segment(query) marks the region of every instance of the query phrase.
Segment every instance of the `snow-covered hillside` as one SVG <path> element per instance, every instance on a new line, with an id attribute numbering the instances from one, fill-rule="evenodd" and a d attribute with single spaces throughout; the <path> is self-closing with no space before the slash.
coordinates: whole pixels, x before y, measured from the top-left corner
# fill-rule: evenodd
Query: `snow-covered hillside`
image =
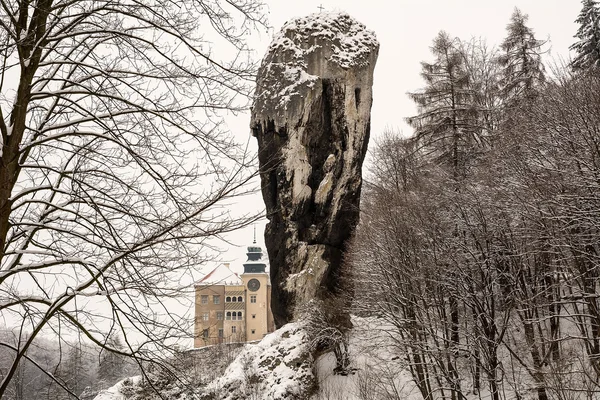
<path id="1" fill-rule="evenodd" d="M 354 328 L 349 335 L 353 372 L 345 376 L 333 374 L 336 363 L 333 353 L 326 353 L 313 360 L 309 348 L 309 341 L 300 323 L 292 323 L 268 335 L 260 342 L 246 345 L 237 351 L 237 355 L 229 365 L 212 380 L 207 381 L 206 376 L 193 379 L 183 379 L 178 383 L 156 385 L 163 388 L 160 395 L 169 400 L 185 400 L 189 399 L 218 400 L 266 399 L 271 400 L 356 400 L 379 399 L 382 393 L 392 390 L 408 400 L 420 400 L 420 395 L 400 359 L 391 350 L 391 342 L 377 334 L 377 320 L 353 317 Z M 139 388 L 140 380 L 136 378 L 133 386 L 122 381 L 100 394 L 95 400 L 119 400 L 148 398 L 149 393 Z M 219 371 L 223 366 L 220 354 L 213 357 L 213 364 L 204 359 L 200 362 L 204 367 L 197 370 L 203 374 L 210 370 Z M 187 382 L 194 382 L 195 387 L 182 387 Z M 196 350 L 188 353 L 192 357 L 201 351 Z"/>
<path id="2" fill-rule="evenodd" d="M 198 349 L 184 353 L 180 362 L 180 370 L 174 375 L 154 374 L 153 388 L 138 377 L 122 381 L 111 388 L 100 393 L 95 400 L 152 400 L 156 399 L 177 400 L 353 400 L 424 400 L 411 375 L 402 341 L 394 332 L 394 328 L 375 318 L 364 318 L 353 316 L 353 327 L 349 334 L 350 372 L 346 375 L 335 374 L 336 360 L 333 352 L 321 354 L 315 361 L 311 354 L 309 338 L 301 323 L 291 323 L 268 335 L 261 342 L 242 345 L 224 345 Z M 519 365 L 510 365 L 508 354 L 502 353 L 501 360 L 505 368 L 505 374 L 512 376 L 511 384 L 504 387 L 502 398 L 509 399 L 526 398 L 533 393 L 533 382 Z M 469 378 L 469 359 L 460 360 L 459 378 L 465 400 L 483 400 L 493 398 L 486 386 L 475 391 Z"/>
<path id="3" fill-rule="evenodd" d="M 127 399 L 127 388 L 137 385 L 141 382 L 141 376 L 135 376 L 137 377 L 127 378 L 120 381 L 113 386 L 105 390 L 100 391 L 94 400 L 123 400 Z"/>
<path id="4" fill-rule="evenodd" d="M 247 345 L 227 369 L 222 377 L 208 384 L 206 388 L 207 398 L 223 400 L 254 399 L 271 399 L 276 400 L 299 399 L 305 398 L 305 394 L 311 392 L 316 383 L 312 370 L 313 362 L 308 346 L 309 341 L 301 324 L 291 323 L 268 335 L 260 343 Z"/>

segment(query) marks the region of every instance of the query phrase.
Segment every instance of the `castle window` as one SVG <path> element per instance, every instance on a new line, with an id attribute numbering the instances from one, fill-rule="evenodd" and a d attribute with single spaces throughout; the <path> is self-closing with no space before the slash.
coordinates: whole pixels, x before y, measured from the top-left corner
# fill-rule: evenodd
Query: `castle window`
<path id="1" fill-rule="evenodd" d="M 256 318 L 256 314 L 252 314 L 252 319 L 255 319 Z"/>
<path id="2" fill-rule="evenodd" d="M 227 296 L 226 298 L 226 302 L 231 302 L 231 297 Z"/>
<path id="3" fill-rule="evenodd" d="M 217 312 L 216 314 L 217 320 L 223 320 L 223 312 Z"/>
<path id="4" fill-rule="evenodd" d="M 242 296 L 238 296 L 238 302 L 243 302 L 243 300 Z"/>
<path id="5" fill-rule="evenodd" d="M 242 312 L 238 312 L 237 314 L 238 318 L 238 320 L 242 320 Z"/>
<path id="6" fill-rule="evenodd" d="M 219 329 L 218 332 L 218 336 L 219 338 L 223 338 L 224 337 L 224 333 L 223 329 Z"/>
<path id="7" fill-rule="evenodd" d="M 220 296 L 218 295 L 213 295 L 213 303 L 216 304 L 220 304 Z"/>
<path id="8" fill-rule="evenodd" d="M 201 295 L 201 304 L 208 304 L 208 295 Z"/>
<path id="9" fill-rule="evenodd" d="M 253 334 L 255 334 L 255 329 L 252 329 L 251 332 Z"/>
<path id="10" fill-rule="evenodd" d="M 234 296 L 230 299 L 232 299 L 232 302 L 237 302 L 237 298 Z"/>
<path id="11" fill-rule="evenodd" d="M 231 312 L 227 312 L 226 315 L 226 320 L 231 320 Z"/>
<path id="12" fill-rule="evenodd" d="M 232 320 L 237 320 L 237 316 L 236 312 L 233 312 L 232 315 Z"/>
<path id="13" fill-rule="evenodd" d="M 209 314 L 210 313 L 207 312 L 203 313 L 202 318 L 203 321 L 208 321 L 209 319 Z"/>
<path id="14" fill-rule="evenodd" d="M 203 332 L 202 336 L 203 336 L 204 339 L 207 339 L 209 336 L 209 331 L 208 329 L 204 329 Z"/>
<path id="15" fill-rule="evenodd" d="M 236 333 L 236 326 L 232 326 L 231 329 L 232 327 L 231 331 L 232 329 L 232 333 Z"/>
<path id="16" fill-rule="evenodd" d="M 256 303 L 257 301 L 257 296 L 255 295 L 251 295 L 250 298 L 250 302 L 252 303 Z"/>

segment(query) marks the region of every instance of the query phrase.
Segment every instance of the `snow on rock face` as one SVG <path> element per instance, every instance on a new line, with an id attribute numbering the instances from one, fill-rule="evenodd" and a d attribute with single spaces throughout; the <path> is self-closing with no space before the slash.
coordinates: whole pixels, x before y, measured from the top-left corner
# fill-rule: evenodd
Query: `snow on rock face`
<path id="1" fill-rule="evenodd" d="M 317 13 L 290 21 L 283 26 L 281 30 L 274 38 L 268 52 L 288 52 L 297 58 L 305 53 L 309 53 L 319 48 L 323 48 L 325 44 L 331 43 L 331 56 L 334 62 L 345 68 L 361 64 L 366 65 L 373 48 L 379 46 L 374 33 L 345 13 L 328 12 L 324 13 Z"/>
<path id="2" fill-rule="evenodd" d="M 294 323 L 286 325 L 280 329 L 268 335 L 260 342 L 256 344 L 248 344 L 227 369 L 222 377 L 207 385 L 206 393 L 201 399 L 220 400 L 264 399 L 277 400 L 307 399 L 313 390 L 315 383 L 315 378 L 312 372 L 313 361 L 308 348 L 306 334 L 301 324 Z"/>
<path id="3" fill-rule="evenodd" d="M 369 139 L 373 76 L 379 45 L 374 33 L 345 13 L 319 13 L 287 22 L 274 38 L 259 70 L 251 123 L 253 134 L 258 139 L 262 190 L 269 220 L 265 233 L 265 242 L 270 259 L 272 287 L 272 310 L 278 327 L 292 320 L 295 306 L 314 298 L 328 298 L 335 287 L 345 246 L 357 223 L 362 176 L 361 170 Z"/>

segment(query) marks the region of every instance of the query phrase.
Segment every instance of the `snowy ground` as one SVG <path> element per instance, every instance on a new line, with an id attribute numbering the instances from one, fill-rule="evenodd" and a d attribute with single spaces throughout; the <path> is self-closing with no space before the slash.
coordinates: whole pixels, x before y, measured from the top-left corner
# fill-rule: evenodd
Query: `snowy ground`
<path id="1" fill-rule="evenodd" d="M 364 400 L 399 399 L 408 400 L 423 400 L 421 395 L 405 365 L 402 352 L 389 335 L 392 330 L 383 325 L 382 321 L 372 318 L 352 317 L 354 327 L 350 334 L 350 352 L 352 372 L 346 376 L 333 374 L 336 361 L 333 353 L 326 353 L 313 362 L 305 332 L 299 323 L 289 324 L 267 336 L 260 342 L 246 344 L 243 348 L 231 349 L 204 349 L 187 353 L 196 361 L 189 360 L 185 372 L 178 376 L 182 380 L 161 386 L 161 393 L 150 398 L 171 400 L 204 399 L 217 400 Z M 121 393 L 124 381 L 100 393 L 95 400 L 149 399 L 148 392 L 132 390 L 132 386 L 139 385 L 140 379 L 136 376 L 127 387 L 132 395 L 128 398 Z M 468 380 L 460 380 L 467 400 L 488 400 L 491 396 L 485 388 L 478 393 L 471 392 Z M 514 392 L 507 387 L 503 395 L 507 399 L 515 398 Z M 522 378 L 526 379 L 526 372 L 517 369 L 512 371 Z M 186 373 L 189 384 L 183 388 L 181 384 Z M 315 393 L 316 388 L 316 394 L 309 398 L 305 397 L 305 392 Z"/>
<path id="2" fill-rule="evenodd" d="M 350 352 L 352 367 L 356 370 L 347 376 L 332 374 L 335 366 L 335 358 L 332 353 L 328 353 L 318 358 L 316 362 L 316 370 L 319 383 L 319 392 L 310 400 L 374 400 L 386 398 L 388 393 L 394 393 L 400 398 L 408 400 L 422 400 L 420 393 L 400 360 L 394 352 L 388 339 L 377 332 L 375 326 L 378 322 L 372 319 L 366 319 L 354 317 L 352 321 L 354 326 L 350 336 Z"/>
<path id="3" fill-rule="evenodd" d="M 309 400 L 373 400 L 385 398 L 383 393 L 392 392 L 407 400 L 422 400 L 419 393 L 399 358 L 394 353 L 387 339 L 375 333 L 376 320 L 364 319 L 354 317 L 353 322 L 355 327 L 350 336 L 350 349 L 354 373 L 347 376 L 334 375 L 335 357 L 331 352 L 323 355 L 316 361 L 313 374 L 312 361 L 304 332 L 299 324 L 289 324 L 267 336 L 260 342 L 246 345 L 221 376 L 209 383 L 201 392 L 211 398 L 224 400 L 243 399 L 289 399 L 311 390 L 315 383 L 319 386 L 318 393 Z M 126 400 L 120 389 L 124 386 L 122 381 L 102 392 L 94 400 Z M 170 392 L 165 391 L 166 399 L 175 400 Z M 139 378 L 133 378 L 134 382 L 139 382 Z"/>
<path id="4" fill-rule="evenodd" d="M 133 385 L 138 384 L 141 379 L 140 375 L 135 377 L 127 378 L 122 380 L 118 382 L 113 386 L 105 390 L 100 391 L 98 395 L 96 396 L 94 400 L 126 400 L 126 396 L 121 393 L 121 390 L 125 381 L 129 381 Z"/>

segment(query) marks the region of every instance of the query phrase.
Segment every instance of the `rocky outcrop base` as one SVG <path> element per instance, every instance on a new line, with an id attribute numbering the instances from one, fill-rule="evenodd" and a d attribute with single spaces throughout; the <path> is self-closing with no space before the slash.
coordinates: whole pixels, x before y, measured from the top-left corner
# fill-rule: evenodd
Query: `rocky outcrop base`
<path id="1" fill-rule="evenodd" d="M 238 400 L 255 399 L 284 400 L 300 400 L 309 399 L 316 386 L 316 379 L 312 372 L 313 366 L 313 360 L 308 347 L 309 340 L 301 324 L 295 323 L 286 325 L 275 332 L 268 335 L 260 342 L 256 344 L 248 344 L 227 369 L 222 377 L 210 383 L 206 388 L 201 400 Z"/>

